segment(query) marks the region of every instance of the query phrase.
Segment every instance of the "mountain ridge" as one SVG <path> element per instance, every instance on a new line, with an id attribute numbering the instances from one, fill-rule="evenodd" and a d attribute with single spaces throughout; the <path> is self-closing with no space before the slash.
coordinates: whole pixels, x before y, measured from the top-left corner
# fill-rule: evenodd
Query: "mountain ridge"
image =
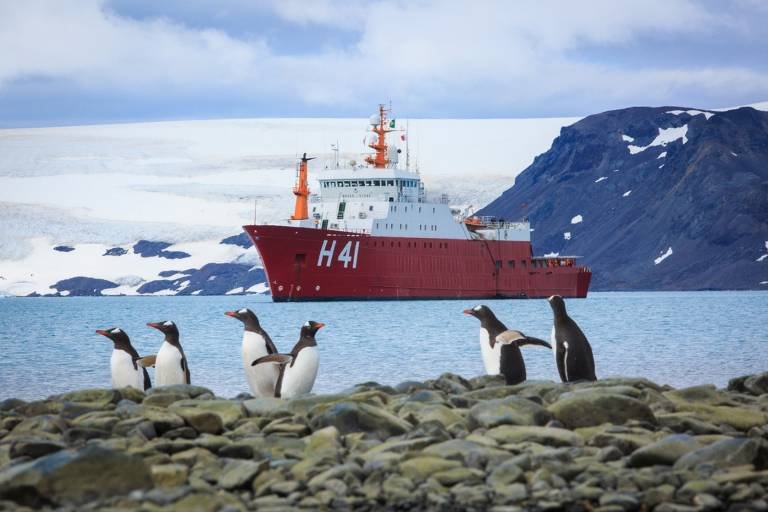
<path id="1" fill-rule="evenodd" d="M 765 289 L 768 279 L 768 261 L 759 259 L 768 251 L 768 148 L 768 113 L 745 107 L 722 112 L 682 107 L 632 107 L 595 114 L 562 129 L 549 150 L 536 157 L 531 165 L 516 177 L 515 184 L 477 213 L 508 218 L 528 217 L 532 223 L 534 248 L 539 253 L 581 254 L 593 271 L 593 290 L 656 290 Z"/>

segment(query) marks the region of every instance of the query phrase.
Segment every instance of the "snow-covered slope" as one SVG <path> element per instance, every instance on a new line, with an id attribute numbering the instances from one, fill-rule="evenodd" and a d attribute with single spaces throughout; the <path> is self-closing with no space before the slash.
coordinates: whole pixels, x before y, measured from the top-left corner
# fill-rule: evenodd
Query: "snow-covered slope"
<path id="1" fill-rule="evenodd" d="M 291 211 L 295 160 L 303 151 L 318 157 L 310 171 L 316 177 L 330 160 L 332 144 L 339 144 L 343 160 L 360 160 L 367 121 L 358 119 L 244 119 L 0 130 L 0 294 L 23 295 L 36 294 L 115 293 L 244 293 L 264 290 L 264 286 L 213 286 L 214 281 L 234 283 L 257 280 L 251 267 L 259 263 L 254 249 L 219 243 L 226 237 L 240 234 L 240 225 L 253 222 L 281 222 Z M 562 127 L 577 122 L 577 118 L 549 119 L 461 120 L 411 120 L 408 124 L 412 165 L 418 165 L 430 195 L 449 194 L 454 205 L 481 207 L 511 185 L 515 175 L 531 163 L 535 156 L 547 150 Z M 180 259 L 136 254 L 133 247 L 140 240 L 169 242 L 166 251 L 188 253 Z M 217 267 L 214 274 L 206 264 L 231 264 L 235 267 Z M 205 276 L 211 286 L 192 287 Z M 84 280 L 68 281 L 75 277 L 102 280 L 109 284 Z M 171 272 L 180 270 L 194 271 L 187 274 Z"/>

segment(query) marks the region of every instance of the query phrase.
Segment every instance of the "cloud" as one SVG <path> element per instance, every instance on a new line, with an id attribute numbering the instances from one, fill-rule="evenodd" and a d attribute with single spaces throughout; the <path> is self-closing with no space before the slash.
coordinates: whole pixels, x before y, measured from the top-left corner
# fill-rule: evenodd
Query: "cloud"
<path id="1" fill-rule="evenodd" d="M 167 11 L 135 18 L 98 0 L 32 1 L 0 4 L 0 95 L 30 77 L 63 82 L 85 94 L 105 95 L 140 105 L 143 99 L 187 101 L 188 117 L 195 117 L 197 106 L 223 99 L 245 105 L 272 102 L 293 110 L 301 104 L 305 111 L 363 111 L 377 102 L 391 97 L 406 112 L 438 115 L 493 115 L 578 114 L 636 104 L 675 104 L 705 107 L 764 99 L 768 93 L 768 72 L 763 65 L 733 64 L 709 61 L 706 52 L 691 51 L 684 62 L 672 62 L 664 53 L 664 43 L 673 47 L 718 36 L 736 45 L 756 38 L 755 23 L 765 22 L 764 9 L 745 0 L 734 2 L 731 9 L 709 9 L 701 2 L 649 0 L 642 2 L 595 0 L 590 2 L 422 1 L 379 1 L 363 2 L 275 0 L 261 9 L 289 26 L 318 28 L 308 34 L 317 38 L 312 51 L 279 52 L 275 48 L 275 35 L 266 28 L 246 35 L 228 31 L 225 24 L 210 28 L 190 25 L 182 16 L 185 3 L 167 3 Z M 242 10 L 244 16 L 257 16 L 250 4 L 231 0 L 211 5 L 210 19 L 221 20 L 223 11 L 230 20 Z M 325 42 L 336 30 L 353 35 L 341 46 Z M 645 45 L 659 58 L 640 60 L 633 56 Z M 204 21 L 207 4 L 196 4 L 196 16 Z M 283 30 L 278 37 L 292 38 L 291 30 Z"/>

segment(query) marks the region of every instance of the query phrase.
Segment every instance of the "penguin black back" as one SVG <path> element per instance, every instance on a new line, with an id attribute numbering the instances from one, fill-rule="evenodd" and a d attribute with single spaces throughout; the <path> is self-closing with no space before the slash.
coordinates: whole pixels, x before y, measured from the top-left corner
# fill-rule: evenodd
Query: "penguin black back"
<path id="1" fill-rule="evenodd" d="M 549 298 L 548 300 L 553 312 L 554 320 L 553 330 L 555 347 L 555 357 L 559 373 L 563 382 L 572 382 L 582 380 L 592 381 L 597 380 L 592 349 L 586 337 L 574 320 L 570 318 L 566 311 L 565 303 L 562 297 L 556 295 Z"/>

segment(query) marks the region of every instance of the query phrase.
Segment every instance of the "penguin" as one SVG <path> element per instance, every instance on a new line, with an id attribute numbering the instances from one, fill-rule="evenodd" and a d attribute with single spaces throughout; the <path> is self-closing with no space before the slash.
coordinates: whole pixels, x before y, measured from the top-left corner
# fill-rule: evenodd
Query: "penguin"
<path id="1" fill-rule="evenodd" d="M 257 366 L 269 363 L 279 366 L 279 373 L 274 392 L 274 396 L 278 398 L 290 398 L 311 392 L 319 366 L 319 357 L 315 336 L 318 330 L 326 325 L 319 322 L 309 321 L 302 326 L 299 340 L 294 346 L 290 354 L 283 354 L 277 353 L 264 356 L 252 362 L 252 366 Z"/>
<path id="2" fill-rule="evenodd" d="M 139 354 L 132 345 L 128 336 L 124 331 L 116 327 L 105 330 L 96 330 L 96 333 L 109 338 L 113 343 L 113 350 L 110 363 L 111 369 L 111 383 L 113 388 L 132 387 L 142 391 L 151 388 L 151 383 L 149 375 L 146 369 L 137 365 L 137 360 L 140 359 Z"/>
<path id="3" fill-rule="evenodd" d="M 165 339 L 158 352 L 155 360 L 156 386 L 162 386 L 180 384 L 191 384 L 190 373 L 187 361 L 182 347 L 179 340 L 179 332 L 177 327 L 173 321 L 165 321 L 163 322 L 154 322 L 147 323 L 147 326 L 157 329 L 165 334 Z"/>
<path id="4" fill-rule="evenodd" d="M 244 325 L 244 329 L 241 348 L 243 365 L 247 380 L 252 394 L 257 397 L 261 396 L 266 397 L 274 396 L 275 387 L 279 373 L 279 366 L 274 364 L 266 365 L 252 366 L 251 363 L 258 358 L 278 352 L 267 332 L 263 330 L 256 315 L 250 309 L 244 308 L 237 311 L 226 311 L 225 315 L 240 320 Z"/>
<path id="5" fill-rule="evenodd" d="M 480 333 L 480 343 L 483 360 L 487 374 L 492 375 L 502 374 L 507 385 L 520 383 L 526 380 L 526 370 L 520 347 L 526 345 L 537 345 L 552 349 L 551 345 L 544 340 L 526 335 L 519 331 L 507 329 L 505 325 L 497 318 L 490 308 L 484 305 L 479 305 L 474 308 L 465 310 L 462 312 L 480 319 L 481 324 Z"/>
<path id="6" fill-rule="evenodd" d="M 592 381 L 597 380 L 592 349 L 586 337 L 576 323 L 567 315 L 564 301 L 561 296 L 556 295 L 549 297 L 548 301 L 553 312 L 554 318 L 551 336 L 551 342 L 554 347 L 553 351 L 558 371 L 563 382 L 572 382 L 581 380 Z"/>

